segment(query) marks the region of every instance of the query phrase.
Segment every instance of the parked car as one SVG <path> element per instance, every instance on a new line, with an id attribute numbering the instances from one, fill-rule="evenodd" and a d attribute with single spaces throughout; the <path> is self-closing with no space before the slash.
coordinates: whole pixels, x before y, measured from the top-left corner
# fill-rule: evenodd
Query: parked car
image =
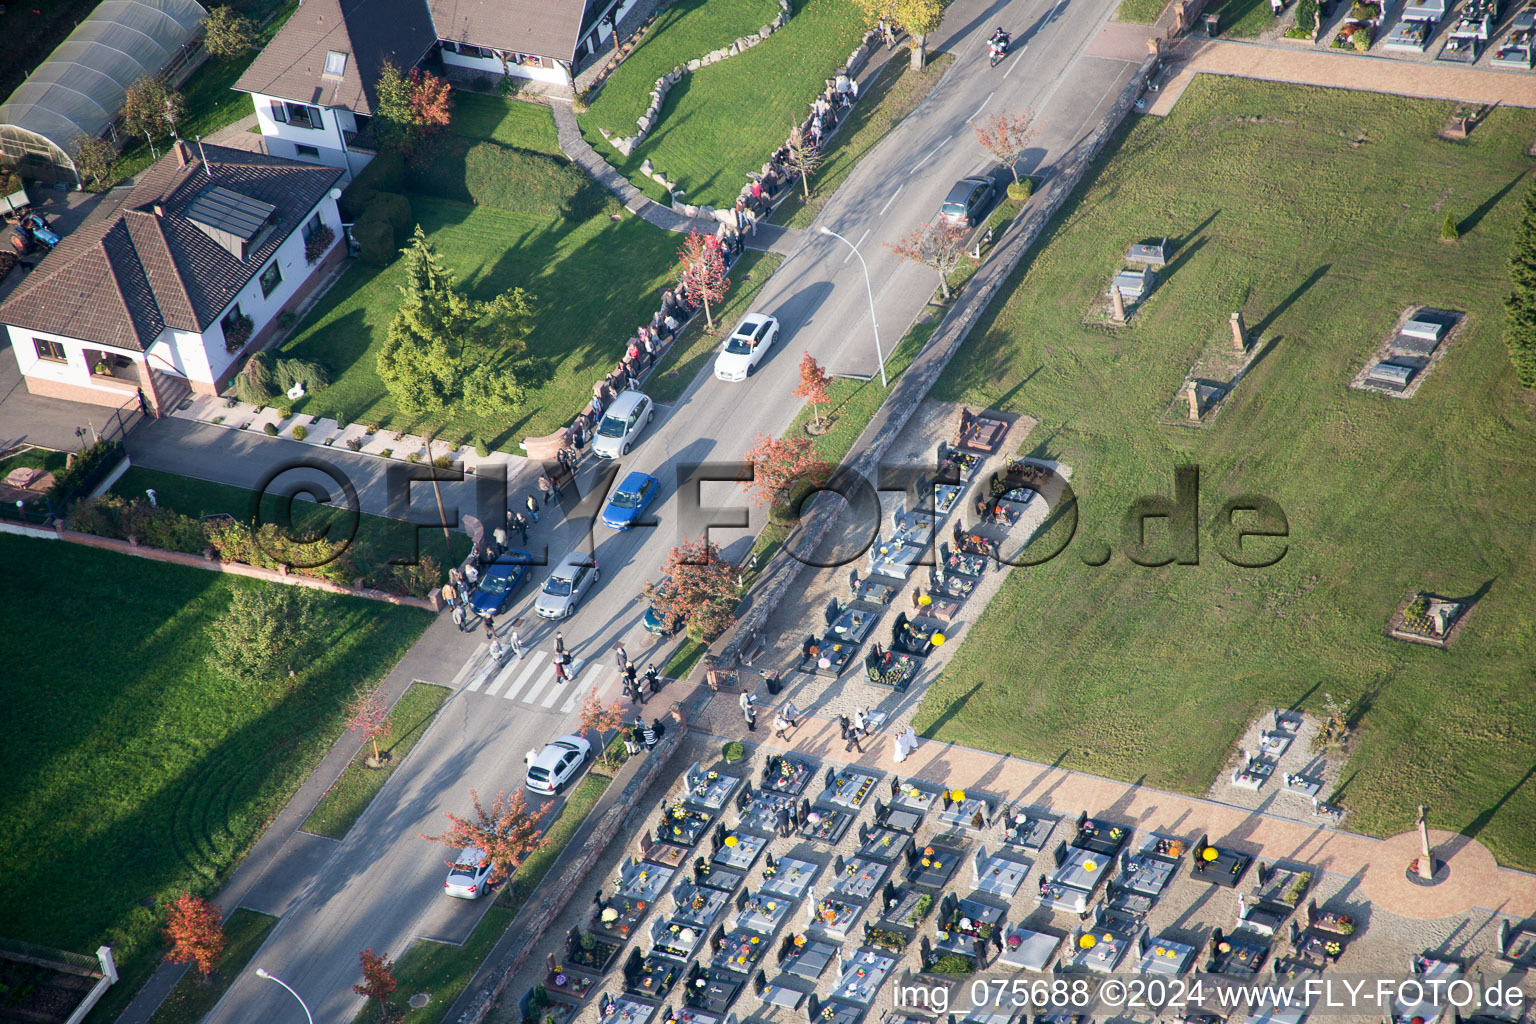
<path id="1" fill-rule="evenodd" d="M 649 632 L 655 635 L 666 637 L 673 635 L 686 623 L 682 616 L 667 616 L 652 603 L 647 609 L 643 617 L 643 626 Z M 657 584 L 657 592 L 669 595 L 673 585 L 670 577 L 663 577 Z"/>
<path id="2" fill-rule="evenodd" d="M 599 570 L 588 555 L 578 551 L 573 551 L 562 558 L 542 585 L 540 593 L 535 602 L 535 611 L 539 616 L 550 619 L 560 619 L 568 617 L 573 613 L 582 598 L 599 580 Z"/>
<path id="3" fill-rule="evenodd" d="M 725 381 L 740 381 L 745 379 L 762 360 L 777 338 L 780 325 L 774 316 L 754 312 L 746 316 L 736 330 L 725 342 L 715 364 L 714 373 L 716 378 Z"/>
<path id="4" fill-rule="evenodd" d="M 463 899 L 476 899 L 488 889 L 486 882 L 493 870 L 493 866 L 480 849 L 471 847 L 463 850 L 452 867 L 444 883 L 444 891 L 446 895 Z"/>
<path id="5" fill-rule="evenodd" d="M 533 558 L 529 553 L 520 549 L 512 549 L 502 554 L 489 566 L 483 569 L 478 583 L 469 601 L 471 611 L 483 617 L 501 614 L 511 602 L 512 596 L 527 572 Z"/>
<path id="6" fill-rule="evenodd" d="M 654 418 L 654 405 L 644 393 L 633 390 L 622 392 L 612 403 L 596 427 L 592 444 L 593 455 L 603 458 L 616 458 L 627 454 L 644 428 Z"/>
<path id="7" fill-rule="evenodd" d="M 946 224 L 972 226 L 976 224 L 988 207 L 995 193 L 995 187 L 991 179 L 986 177 L 968 177 L 955 183 L 941 207 L 940 217 Z"/>
<path id="8" fill-rule="evenodd" d="M 577 735 L 565 735 L 555 740 L 538 753 L 528 766 L 525 784 L 526 788 L 534 792 L 546 795 L 554 795 L 578 772 L 591 750 L 589 741 Z"/>
<path id="9" fill-rule="evenodd" d="M 629 473 L 608 500 L 601 517 L 604 524 L 612 529 L 622 531 L 630 529 L 643 515 L 645 510 L 658 496 L 661 482 L 653 476 L 638 471 Z"/>

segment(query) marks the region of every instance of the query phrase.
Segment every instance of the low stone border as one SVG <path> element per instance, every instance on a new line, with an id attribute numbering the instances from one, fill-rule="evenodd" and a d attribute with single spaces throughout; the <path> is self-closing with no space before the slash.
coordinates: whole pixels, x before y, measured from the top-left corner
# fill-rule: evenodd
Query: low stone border
<path id="1" fill-rule="evenodd" d="M 1469 314 L 1435 307 L 1415 305 L 1405 308 L 1388 334 L 1367 359 L 1350 383 L 1351 388 L 1395 399 L 1408 399 L 1413 397 L 1426 378 L 1431 374 L 1452 346 L 1465 332 Z M 1413 378 L 1401 392 L 1381 386 L 1367 379 L 1369 372 L 1377 363 L 1390 357 L 1392 343 L 1407 323 L 1423 313 L 1454 318 L 1453 323 L 1426 363 L 1418 369 Z"/>
<path id="2" fill-rule="evenodd" d="M 1403 629 L 1407 607 L 1419 596 L 1444 600 L 1443 596 L 1423 591 L 1409 591 L 1397 607 L 1384 629 L 1384 634 L 1393 639 L 1428 646 L 1442 650 L 1448 649 L 1460 634 L 1477 603 L 1468 600 L 1461 602 L 1466 605 L 1449 630 L 1442 638 L 1436 638 Z"/>

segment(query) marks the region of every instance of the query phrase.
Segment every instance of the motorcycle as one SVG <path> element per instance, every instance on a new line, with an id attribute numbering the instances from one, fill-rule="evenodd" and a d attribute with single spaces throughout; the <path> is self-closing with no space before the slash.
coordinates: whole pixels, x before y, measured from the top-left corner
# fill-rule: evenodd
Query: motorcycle
<path id="1" fill-rule="evenodd" d="M 1009 40 L 1005 38 L 1002 39 L 994 38 L 988 41 L 988 46 L 990 54 L 990 62 L 989 66 L 995 68 L 997 64 L 1001 61 L 1008 51 L 1009 45 Z"/>

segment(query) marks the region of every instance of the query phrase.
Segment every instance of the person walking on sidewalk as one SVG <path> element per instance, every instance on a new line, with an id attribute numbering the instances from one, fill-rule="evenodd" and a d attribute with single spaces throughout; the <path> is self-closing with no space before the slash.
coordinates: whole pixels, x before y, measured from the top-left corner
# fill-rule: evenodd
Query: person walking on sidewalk
<path id="1" fill-rule="evenodd" d="M 524 656 L 524 652 L 518 631 L 514 628 L 509 632 L 508 639 L 511 650 L 520 661 Z"/>
<path id="2" fill-rule="evenodd" d="M 450 609 L 455 607 L 457 596 L 452 583 L 445 583 L 441 590 L 441 596 L 445 605 Z"/>
<path id="3" fill-rule="evenodd" d="M 632 661 L 628 661 L 623 670 L 626 685 L 629 689 L 637 691 L 637 668 Z"/>
<path id="4" fill-rule="evenodd" d="M 555 653 L 557 657 L 563 657 L 566 653 L 562 630 L 556 632 L 554 644 Z"/>
<path id="5" fill-rule="evenodd" d="M 462 605 L 454 605 L 451 614 L 456 627 L 461 633 L 465 631 L 466 627 L 466 616 Z"/>
<path id="6" fill-rule="evenodd" d="M 739 703 L 749 731 L 755 731 L 755 724 L 756 710 L 755 695 L 745 692 L 741 695 Z"/>
<path id="7" fill-rule="evenodd" d="M 627 654 L 622 642 L 617 642 L 614 647 L 617 668 L 623 672 L 629 661 Z"/>
<path id="8" fill-rule="evenodd" d="M 493 539 L 494 543 L 492 549 L 494 553 L 493 557 L 498 556 L 508 548 L 508 533 L 504 528 L 498 527 L 493 533 Z"/>
<path id="9" fill-rule="evenodd" d="M 483 615 L 483 623 L 486 636 L 488 640 L 495 640 L 496 634 L 494 620 L 494 616 L 490 614 Z"/>
<path id="10" fill-rule="evenodd" d="M 525 505 L 532 519 L 535 524 L 539 522 L 539 506 L 537 500 L 531 493 L 525 496 Z"/>
<path id="11" fill-rule="evenodd" d="M 568 676 L 563 655 L 557 655 L 554 664 L 555 672 L 555 676 L 557 684 L 564 683 L 568 678 Z"/>
<path id="12" fill-rule="evenodd" d="M 525 518 L 521 513 L 509 514 L 511 517 L 511 529 L 516 531 L 519 537 L 520 546 L 527 546 L 527 536 L 528 526 Z"/>
<path id="13" fill-rule="evenodd" d="M 543 504 L 547 506 L 554 500 L 553 487 L 549 478 L 546 474 L 541 474 L 536 484 L 543 495 Z"/>

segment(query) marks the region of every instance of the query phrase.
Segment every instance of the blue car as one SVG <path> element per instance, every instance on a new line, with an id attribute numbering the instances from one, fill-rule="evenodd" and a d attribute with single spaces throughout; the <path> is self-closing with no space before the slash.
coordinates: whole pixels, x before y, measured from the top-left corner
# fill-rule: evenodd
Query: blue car
<path id="1" fill-rule="evenodd" d="M 611 496 L 602 514 L 602 520 L 609 528 L 621 531 L 628 530 L 641 518 L 645 510 L 657 497 L 660 487 L 659 481 L 654 477 L 640 472 L 632 472 L 623 481 L 619 487 Z"/>
<path id="2" fill-rule="evenodd" d="M 483 568 L 478 584 L 470 597 L 469 604 L 471 611 L 482 616 L 501 614 L 509 604 L 513 594 L 527 571 L 532 558 L 528 552 L 514 548 L 502 554 L 490 565 Z"/>

